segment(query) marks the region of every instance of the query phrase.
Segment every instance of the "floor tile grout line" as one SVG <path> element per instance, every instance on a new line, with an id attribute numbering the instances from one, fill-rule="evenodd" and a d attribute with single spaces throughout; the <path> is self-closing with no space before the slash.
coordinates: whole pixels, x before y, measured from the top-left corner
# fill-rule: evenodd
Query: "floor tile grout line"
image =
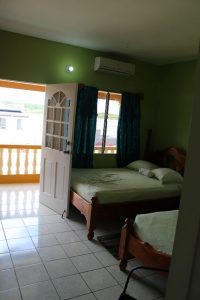
<path id="1" fill-rule="evenodd" d="M 71 244 L 73 243 L 69 243 L 65 244 L 60 244 L 60 245 L 66 254 L 68 258 L 69 256 L 70 260 L 71 258 L 84 255 L 91 254 L 92 254 L 92 252 L 86 253 L 80 255 L 70 256 L 68 254 L 63 246 L 66 245 Z M 76 241 L 78 242 L 72 242 L 75 243 L 81 243 L 81 241 Z M 90 251 L 90 250 L 88 247 L 87 249 Z"/>
<path id="2" fill-rule="evenodd" d="M 38 251 L 37 252 L 37 248 L 35 246 L 35 250 L 40 258 L 41 262 L 39 263 L 29 265 L 21 266 L 22 267 L 27 267 L 38 264 L 42 264 L 45 269 L 46 272 L 48 276 L 48 280 L 43 280 L 38 282 L 32 283 L 25 285 L 26 286 L 38 284 L 41 282 L 50 281 L 52 284 L 55 290 L 56 294 L 57 294 L 59 299 L 61 300 L 60 296 L 59 296 L 57 291 L 53 284 L 53 282 L 50 276 L 50 275 L 47 270 L 43 260 Z M 19 288 L 20 286 L 18 282 Z M 22 287 L 24 287 L 23 285 Z"/>
<path id="3" fill-rule="evenodd" d="M 79 297 L 87 295 L 92 294 L 95 298 L 96 299 L 98 300 L 94 294 L 93 292 L 91 293 L 89 293 L 78 296 Z M 66 299 L 64 300 L 72 300 L 77 298 L 77 296 L 74 297 Z"/>
<path id="4" fill-rule="evenodd" d="M 54 285 L 53 280 L 50 275 L 43 261 L 41 256 L 40 255 L 38 251 L 39 258 L 40 257 L 44 267 L 49 277 L 49 280 L 53 286 L 56 292 L 56 294 L 57 294 L 59 299 L 62 300 L 58 293 L 58 292 L 55 286 Z M 37 249 L 36 250 L 37 252 Z"/>
<path id="5" fill-rule="evenodd" d="M 81 275 L 78 273 L 74 274 L 70 274 L 72 275 L 63 276 L 58 278 L 51 279 L 51 281 L 58 295 L 59 295 L 57 290 L 56 286 L 54 284 L 53 280 L 59 279 L 62 278 L 69 277 L 75 275 Z M 59 300 L 60 298 L 62 300 L 60 296 L 59 296 Z M 79 296 L 85 295 L 83 294 Z M 76 295 L 74 298 L 77 297 Z M 87 287 L 89 288 L 88 285 Z M 91 291 L 90 288 L 89 290 Z M 69 297 L 68 299 L 70 299 Z"/>
<path id="6" fill-rule="evenodd" d="M 10 251 L 7 240 L 4 229 L 3 224 L 2 223 L 2 227 L 5 238 L 5 241 L 7 245 L 8 251 L 7 253 L 10 253 Z M 10 256 L 11 256 L 11 255 L 10 254 Z"/>
<path id="7" fill-rule="evenodd" d="M 156 298 L 151 299 L 154 300 L 160 297 L 163 297 L 164 293 L 162 293 L 157 287 L 150 285 L 152 284 L 147 284 L 147 283 L 143 281 L 146 277 L 143 277 L 133 278 L 133 276 L 131 276 L 130 281 L 131 282 L 133 283 L 136 282 L 142 283 L 147 287 L 152 289 L 161 295 L 155 297 L 158 297 Z M 119 284 L 122 286 L 124 285 L 125 287 L 125 282 L 124 284 L 122 283 Z"/>
<path id="8" fill-rule="evenodd" d="M 108 269 L 109 267 L 116 266 L 114 265 L 105 267 L 106 269 L 113 278 L 115 278 L 115 279 L 118 283 L 119 284 L 125 284 L 126 280 L 125 279 L 124 283 L 119 281 L 119 280 L 116 279 L 113 275 Z M 127 276 L 128 278 L 128 273 Z M 122 272 L 122 271 L 121 270 L 121 272 Z M 123 272 L 123 274 L 124 274 L 124 273 Z"/>
<path id="9" fill-rule="evenodd" d="M 33 234 L 31 235 L 29 231 L 30 229 L 31 228 L 27 229 L 29 233 L 30 236 L 32 237 L 42 235 L 54 234 L 54 235 L 58 233 L 62 233 L 69 232 L 74 231 L 70 229 L 70 230 L 61 231 L 55 232 L 42 233 L 34 235 Z M 38 225 L 26 225 L 26 227 L 38 227 Z M 64 224 L 62 223 L 58 222 L 60 223 L 48 223 L 52 225 L 53 224 Z M 49 225 L 47 224 L 39 224 L 42 225 Z"/>
<path id="10" fill-rule="evenodd" d="M 117 264 L 115 263 L 114 263 L 110 265 L 105 266 L 101 261 L 96 255 L 94 252 L 94 254 L 95 256 L 99 262 L 101 262 L 102 265 L 106 268 L 112 266 Z M 100 251 L 97 253 L 101 252 L 104 252 L 110 254 L 109 252 L 105 250 L 106 251 Z"/>
<path id="11" fill-rule="evenodd" d="M 91 289 L 85 279 L 83 278 L 82 273 L 79 273 L 80 276 L 85 283 L 87 287 L 88 287 L 91 292 L 92 293 L 93 293 L 92 289 Z M 90 271 L 86 271 L 89 272 L 90 272 Z M 82 272 L 85 273 L 87 272 Z M 94 270 L 90 270 L 92 271 Z"/>
<path id="12" fill-rule="evenodd" d="M 86 284 L 88 286 L 92 293 L 102 290 L 104 290 L 110 287 L 114 287 L 118 285 L 117 281 L 116 284 L 114 284 L 108 287 L 99 289 L 94 291 L 91 290 L 91 288 L 90 288 L 82 275 L 82 274 L 93 271 L 97 270 L 99 269 L 94 269 L 96 270 L 85 271 L 87 272 L 81 272 L 80 274 L 82 278 Z M 102 268 L 100 269 L 104 269 L 106 268 Z"/>
<path id="13" fill-rule="evenodd" d="M 109 273 L 109 269 L 108 271 L 107 268 L 115 265 L 114 263 L 114 265 L 106 266 L 103 267 L 107 270 L 107 271 L 116 282 L 118 283 L 117 279 L 116 279 L 110 271 Z"/>
<path id="14" fill-rule="evenodd" d="M 77 275 L 78 274 L 82 279 L 82 277 L 77 268 L 72 261 L 65 251 L 64 251 L 67 257 L 75 268 L 77 272 L 76 274 L 66 275 L 68 276 L 63 276 L 56 278 L 53 279 L 48 272 L 48 271 L 44 263 L 43 264 L 50 278 L 50 280 L 55 289 L 57 294 L 58 294 L 59 299 L 61 299 L 61 298 L 58 293 L 56 286 L 54 284 L 53 280 L 61 278 L 68 277 L 73 275 Z M 91 290 L 85 281 L 84 281 L 91 292 L 92 292 Z M 42 257 L 40 255 L 38 251 L 38 253 L 39 255 L 42 261 L 43 261 Z M 63 251 L 64 250 L 61 243 L 58 244 L 62 247 Z M 53 261 L 55 261 L 54 259 Z"/>
<path id="15" fill-rule="evenodd" d="M 22 292 L 21 289 L 17 275 L 16 270 L 15 268 L 13 259 L 10 251 L 9 251 L 11 259 L 13 266 L 13 268 L 15 275 L 19 290 L 21 298 L 23 300 Z"/>
<path id="16" fill-rule="evenodd" d="M 102 268 L 100 269 L 105 269 L 111 276 L 117 284 L 117 285 L 122 286 L 122 282 L 121 284 L 112 274 L 107 268 L 108 268 L 113 266 L 117 264 L 113 264 L 108 266 L 104 266 L 100 260 L 98 258 L 95 253 L 97 253 L 100 251 L 104 251 L 104 249 L 103 249 L 96 251 L 90 249 L 85 243 L 88 240 L 81 239 L 77 232 L 78 231 L 84 231 L 85 229 L 80 228 L 76 228 L 72 226 L 70 226 L 70 222 L 69 221 L 68 223 L 66 219 L 66 224 L 72 229 L 70 231 L 74 232 L 80 239 L 78 242 L 82 243 L 88 248 L 98 261 L 102 264 Z M 42 235 L 46 235 L 51 234 L 55 237 L 58 243 L 64 251 L 66 255 L 67 259 L 68 257 L 74 266 L 76 270 L 76 266 L 73 264 L 72 259 L 73 257 L 86 255 L 87 254 L 78 255 L 71 257 L 69 257 L 63 246 L 64 244 L 58 241 L 55 235 L 55 234 L 63 232 L 53 232 L 55 233 L 40 234 Z M 41 262 L 47 272 L 48 276 L 50 277 L 49 280 L 53 283 L 49 273 L 48 272 L 45 266 L 45 261 L 43 260 L 38 252 L 38 248 L 36 246 L 33 241 L 33 237 L 28 230 L 28 234 L 30 238 L 34 245 L 36 251 L 41 259 Z M 27 225 L 25 224 L 24 219 L 28 217 L 26 215 L 25 217 L 23 213 L 20 217 L 16 217 L 16 218 L 21 219 L 26 229 L 27 229 Z M 42 211 L 42 214 L 39 214 L 39 207 L 38 209 L 38 214 L 35 216 L 34 214 L 34 217 L 42 218 L 44 216 Z M 77 270 L 78 272 L 77 274 L 81 274 L 95 270 L 97 270 L 100 268 L 96 269 L 88 270 L 84 272 L 80 272 Z M 63 222 L 56 222 L 58 221 L 49 223 L 44 223 L 44 225 L 51 224 L 56 224 L 61 223 Z M 153 275 L 154 274 L 149 274 L 144 276 L 142 276 L 142 278 L 146 278 Z M 7 246 L 8 246 L 7 238 L 6 239 L 6 235 L 5 238 Z M 12 258 L 11 253 L 8 247 L 9 254 Z M 5 233 L 4 227 L 2 226 L 3 231 L 5 235 Z M 96 298 L 93 291 L 91 291 L 95 298 Z M 161 296 L 157 296 L 157 297 L 152 299 L 159 299 L 157 298 Z M 75 242 L 69 242 L 71 243 L 75 243 L 78 241 L 73 241 Z M 62 276 L 58 278 L 66 277 L 68 276 Z M 59 214 L 52 214 L 57 216 Z M 69 230 L 65 231 L 64 232 L 69 232 Z M 104 290 L 106 288 L 104 288 L 100 290 Z M 69 299 L 73 299 L 75 297 L 73 297 Z M 2 219 L 1 220 L 1 221 L 5 219 L 6 218 Z M 9 218 L 7 219 L 11 219 L 13 218 Z M 12 264 L 13 264 L 13 260 L 12 260 Z M 89 290 L 92 290 L 89 288 L 88 286 Z M 49 216 L 52 215 L 51 213 Z M 40 236 L 40 235 L 39 233 L 38 236 Z M 51 261 L 55 261 L 55 258 L 54 260 Z M 48 217 L 48 212 L 47 215 Z M 68 244 L 70 243 L 65 243 Z M 52 246 L 47 246 L 50 247 Z M 26 250 L 21 250 L 24 251 Z M 15 266 L 14 269 L 15 271 Z M 67 275 L 70 276 L 72 275 Z"/>
<path id="17" fill-rule="evenodd" d="M 17 267 L 15 267 L 13 259 L 11 254 L 10 249 L 8 245 L 8 242 L 6 236 L 4 231 L 4 233 L 6 242 L 9 252 L 10 257 L 12 262 L 13 268 L 12 268 L 14 272 L 18 286 L 20 293 L 21 298 L 23 299 L 22 293 L 21 291 L 21 287 L 19 283 L 16 271 Z M 53 286 L 53 281 L 52 281 L 50 276 L 47 270 L 43 260 L 36 248 L 28 231 L 29 237 L 30 237 L 32 242 L 34 245 L 34 249 L 39 256 L 41 260 L 41 263 L 44 267 L 46 271 L 49 278 L 49 282 L 50 280 Z M 60 299 L 61 299 L 58 294 L 56 288 L 54 287 L 55 291 L 59 298 Z M 28 250 L 20 250 L 23 251 L 27 251 L 31 249 L 26 249 Z M 27 266 L 20 266 L 22 267 L 31 266 L 29 265 L 25 265 Z M 5 228 L 2 226 L 3 228 L 3 232 Z M 31 283 L 34 284 L 38 284 L 36 283 Z M 48 281 L 46 280 L 45 280 L 43 281 Z M 41 281 L 39 282 L 44 282 L 42 281 Z M 24 224 L 23 220 L 22 221 Z M 34 264 L 33 264 L 32 265 L 36 265 Z M 31 285 L 30 283 L 29 285 Z"/>

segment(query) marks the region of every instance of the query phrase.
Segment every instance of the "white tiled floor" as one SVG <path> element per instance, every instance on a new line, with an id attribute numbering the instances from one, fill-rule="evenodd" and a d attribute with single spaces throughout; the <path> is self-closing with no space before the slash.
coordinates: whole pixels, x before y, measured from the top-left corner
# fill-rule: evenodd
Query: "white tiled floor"
<path id="1" fill-rule="evenodd" d="M 70 219 L 63 220 L 60 216 L 53 211 L 39 203 L 39 186 L 35 184 L 16 185 L 0 185 L 0 300 L 62 300 L 66 299 L 83 300 L 117 300 L 122 290 L 127 277 L 128 271 L 122 273 L 119 269 L 117 260 L 99 244 L 96 238 L 92 241 L 88 241 L 86 235 L 86 230 L 83 217 L 75 209 L 71 208 L 70 213 Z M 166 287 L 166 280 L 158 275 L 151 272 L 139 271 L 131 280 L 128 290 L 130 294 L 140 300 L 164 299 L 163 293 Z M 105 224 L 105 222 L 95 231 L 98 235 L 118 230 L 121 225 L 117 224 Z M 128 269 L 139 264 L 137 260 L 131 260 L 128 265 Z"/>

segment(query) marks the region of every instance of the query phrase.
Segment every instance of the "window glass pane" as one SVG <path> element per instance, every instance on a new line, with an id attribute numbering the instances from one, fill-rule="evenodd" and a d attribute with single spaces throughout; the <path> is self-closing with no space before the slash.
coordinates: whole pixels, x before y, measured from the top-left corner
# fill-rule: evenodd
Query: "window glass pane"
<path id="1" fill-rule="evenodd" d="M 98 114 L 97 119 L 96 129 L 95 144 L 95 153 L 101 153 L 102 143 L 103 134 L 104 122 L 105 113 L 106 97 L 107 92 L 99 92 L 98 95 L 97 113 Z"/>
<path id="2" fill-rule="evenodd" d="M 109 106 L 108 116 L 107 123 L 106 143 L 105 153 L 116 153 L 117 139 L 117 130 L 119 114 L 121 101 L 121 96 L 120 94 L 110 93 Z"/>
<path id="3" fill-rule="evenodd" d="M 0 129 L 6 129 L 6 118 L 0 118 Z"/>
<path id="4" fill-rule="evenodd" d="M 21 119 L 17 119 L 17 130 L 23 130 L 22 124 L 22 120 Z"/>

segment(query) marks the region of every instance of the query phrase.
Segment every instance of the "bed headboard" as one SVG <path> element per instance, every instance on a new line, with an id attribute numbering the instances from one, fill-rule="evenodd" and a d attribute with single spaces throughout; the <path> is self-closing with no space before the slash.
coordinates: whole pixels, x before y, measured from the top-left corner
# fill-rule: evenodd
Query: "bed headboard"
<path id="1" fill-rule="evenodd" d="M 184 172 L 186 156 L 185 152 L 181 149 L 175 146 L 171 146 L 163 150 L 156 151 L 150 156 L 150 160 L 153 162 L 157 164 L 161 167 L 165 167 L 170 168 L 177 171 L 182 175 L 184 174 Z"/>

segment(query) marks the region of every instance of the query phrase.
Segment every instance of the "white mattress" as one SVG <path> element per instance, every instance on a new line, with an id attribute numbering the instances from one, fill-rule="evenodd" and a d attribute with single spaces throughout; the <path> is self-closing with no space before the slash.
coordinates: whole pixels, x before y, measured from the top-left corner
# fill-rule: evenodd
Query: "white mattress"
<path id="1" fill-rule="evenodd" d="M 181 192 L 181 184 L 163 184 L 157 179 L 147 177 L 127 168 L 122 168 L 118 169 L 117 168 L 113 169 L 72 169 L 71 188 L 87 201 L 91 202 L 92 197 L 97 197 L 100 204 L 119 203 L 129 201 L 133 201 L 157 199 L 167 198 L 179 196 Z"/>

